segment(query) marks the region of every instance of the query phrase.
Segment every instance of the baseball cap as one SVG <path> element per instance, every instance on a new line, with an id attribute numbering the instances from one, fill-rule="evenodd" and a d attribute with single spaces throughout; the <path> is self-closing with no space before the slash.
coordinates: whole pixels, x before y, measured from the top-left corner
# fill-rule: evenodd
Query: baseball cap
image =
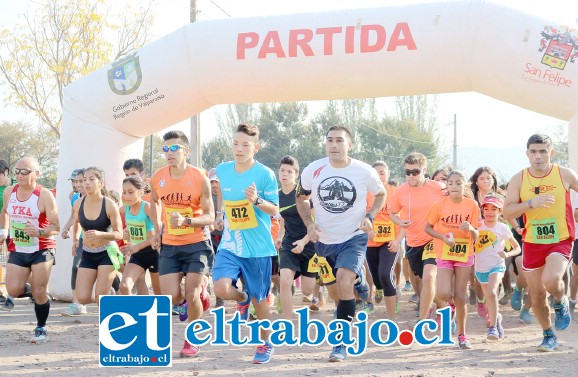
<path id="1" fill-rule="evenodd" d="M 500 198 L 494 195 L 486 195 L 486 197 L 484 199 L 482 206 L 485 206 L 486 204 L 490 204 L 498 208 L 502 209 L 503 207 L 503 200 Z"/>
<path id="2" fill-rule="evenodd" d="M 74 170 L 73 170 L 69 179 L 70 180 L 74 180 L 78 174 L 82 169 L 76 169 Z"/>
<path id="3" fill-rule="evenodd" d="M 208 173 L 209 180 L 211 181 L 215 181 L 219 182 L 219 179 L 216 174 L 216 170 L 215 168 L 211 168 Z"/>

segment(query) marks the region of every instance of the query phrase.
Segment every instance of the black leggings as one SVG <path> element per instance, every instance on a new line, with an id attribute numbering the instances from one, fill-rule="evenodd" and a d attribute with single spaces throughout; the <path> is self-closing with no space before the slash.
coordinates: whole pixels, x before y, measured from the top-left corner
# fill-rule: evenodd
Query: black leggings
<path id="1" fill-rule="evenodd" d="M 368 247 L 367 250 L 366 256 L 370 272 L 376 289 L 383 289 L 383 293 L 385 297 L 395 296 L 396 294 L 395 274 L 394 269 L 398 256 L 398 252 L 390 252 L 388 248 L 389 243 L 385 243 L 379 247 Z"/>

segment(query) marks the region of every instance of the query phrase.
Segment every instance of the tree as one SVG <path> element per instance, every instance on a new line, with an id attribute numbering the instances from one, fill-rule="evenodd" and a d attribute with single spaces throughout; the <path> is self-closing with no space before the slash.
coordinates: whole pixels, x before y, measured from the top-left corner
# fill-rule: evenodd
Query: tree
<path id="1" fill-rule="evenodd" d="M 58 154 L 58 150 L 53 148 L 58 148 L 58 141 L 54 134 L 50 133 L 38 133 L 35 128 L 27 124 L 20 122 L 2 122 L 0 125 L 0 152 L 0 158 L 6 160 L 12 170 L 20 158 L 27 156 L 35 157 L 39 162 L 41 173 L 38 182 L 43 185 L 50 188 L 55 187 L 56 181 L 56 162 Z"/>
<path id="2" fill-rule="evenodd" d="M 152 173 L 164 166 L 165 166 L 165 158 L 163 153 L 161 149 L 164 143 L 162 138 L 155 134 L 152 135 L 153 140 L 152 153 L 153 158 Z M 152 176 L 151 172 L 150 163 L 151 150 L 150 146 L 151 136 L 150 136 L 145 139 L 142 160 L 144 165 L 145 171 L 148 176 Z"/>
<path id="3" fill-rule="evenodd" d="M 139 48 L 146 42 L 149 27 L 152 23 L 151 4 L 138 10 L 124 9 L 120 15 L 109 17 L 108 10 L 102 9 L 102 1 L 76 0 L 47 0 L 34 15 L 24 14 L 25 24 L 9 30 L 3 30 L 0 35 L 0 49 L 7 52 L 0 57 L 0 68 L 1 76 L 10 89 L 7 101 L 36 115 L 41 122 L 58 136 L 60 128 L 63 88 L 75 80 Z M 117 35 L 116 43 L 111 42 L 111 35 Z"/>
<path id="4" fill-rule="evenodd" d="M 552 136 L 553 142 L 553 148 L 555 152 L 552 162 L 564 166 L 568 166 L 569 162 L 568 137 L 567 130 L 567 126 L 560 124 L 556 128 L 553 132 Z"/>

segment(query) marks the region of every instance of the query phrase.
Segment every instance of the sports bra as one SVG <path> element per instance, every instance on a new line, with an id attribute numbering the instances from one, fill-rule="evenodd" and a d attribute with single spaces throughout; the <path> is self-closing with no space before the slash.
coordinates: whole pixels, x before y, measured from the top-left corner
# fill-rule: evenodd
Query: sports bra
<path id="1" fill-rule="evenodd" d="M 103 196 L 101 210 L 99 216 L 94 220 L 90 220 L 85 217 L 84 211 L 84 207 L 85 197 L 81 202 L 78 215 L 80 224 L 84 231 L 91 230 L 95 230 L 99 231 L 106 232 L 111 225 L 110 219 L 107 217 L 106 210 L 106 202 Z"/>

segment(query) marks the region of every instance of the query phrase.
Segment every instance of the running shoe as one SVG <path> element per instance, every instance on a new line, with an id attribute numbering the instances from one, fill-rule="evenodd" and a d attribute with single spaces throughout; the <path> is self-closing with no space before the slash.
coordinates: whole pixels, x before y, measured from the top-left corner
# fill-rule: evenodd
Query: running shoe
<path id="1" fill-rule="evenodd" d="M 188 304 L 186 300 L 180 305 L 178 305 L 179 315 L 179 320 L 182 322 L 186 321 L 188 318 Z"/>
<path id="2" fill-rule="evenodd" d="M 374 302 L 377 304 L 379 304 L 383 299 L 383 289 L 377 289 L 374 296 Z"/>
<path id="3" fill-rule="evenodd" d="M 12 298 L 9 296 L 7 296 L 5 302 L 1 305 L 0 306 L 0 310 L 6 311 L 10 311 L 13 310 L 14 306 L 14 302 Z"/>
<path id="4" fill-rule="evenodd" d="M 69 305 L 67 309 L 63 310 L 60 314 L 63 316 L 77 316 L 87 314 L 87 311 L 86 306 L 77 303 L 73 303 Z"/>
<path id="5" fill-rule="evenodd" d="M 369 296 L 370 291 L 369 286 L 365 278 L 363 271 L 362 271 L 359 276 L 357 284 L 354 285 L 354 289 L 358 295 L 361 300 L 366 300 Z"/>
<path id="6" fill-rule="evenodd" d="M 179 354 L 181 358 L 193 357 L 197 355 L 197 354 L 200 350 L 200 347 L 195 346 L 191 345 L 188 341 L 185 340 L 183 347 L 180 352 Z"/>
<path id="7" fill-rule="evenodd" d="M 412 289 L 412 287 L 410 281 L 406 281 L 404 289 L 406 291 L 411 291 Z"/>
<path id="8" fill-rule="evenodd" d="M 488 311 L 485 302 L 480 302 L 478 301 L 477 305 L 477 309 L 478 315 L 482 318 L 486 319 L 488 316 Z"/>
<path id="9" fill-rule="evenodd" d="M 275 299 L 275 303 L 278 314 L 283 314 L 283 308 L 282 310 L 281 300 L 280 296 L 276 296 Z"/>
<path id="10" fill-rule="evenodd" d="M 490 326 L 488 330 L 487 337 L 485 338 L 489 341 L 498 341 L 500 338 L 497 328 L 493 326 Z"/>
<path id="11" fill-rule="evenodd" d="M 249 313 L 250 297 L 244 292 L 243 292 L 247 297 L 244 301 L 240 302 L 237 303 L 237 305 L 236 309 L 240 314 L 240 319 L 245 321 L 248 319 Z"/>
<path id="12" fill-rule="evenodd" d="M 216 297 L 215 304 L 215 308 L 223 307 L 224 305 L 224 300 L 218 297 Z"/>
<path id="13" fill-rule="evenodd" d="M 502 325 L 503 319 L 502 314 L 498 313 L 497 316 L 497 321 L 496 328 L 498 332 L 499 336 L 499 339 L 503 339 L 504 337 L 504 329 Z"/>
<path id="14" fill-rule="evenodd" d="M 517 287 L 515 287 L 511 297 L 511 301 L 510 301 L 512 309 L 516 311 L 520 311 L 523 305 L 523 297 L 524 291 L 523 287 L 522 290 L 518 290 Z"/>
<path id="15" fill-rule="evenodd" d="M 338 345 L 340 346 L 335 346 L 330 354 L 329 359 L 330 362 L 338 362 L 343 361 L 347 358 L 346 349 L 344 345 Z"/>
<path id="16" fill-rule="evenodd" d="M 471 344 L 469 340 L 465 334 L 461 334 L 458 336 L 458 340 L 459 348 L 462 349 L 470 349 L 472 348 Z"/>
<path id="17" fill-rule="evenodd" d="M 203 312 L 209 310 L 210 306 L 210 294 L 207 289 L 207 287 L 205 284 L 201 284 L 201 288 L 200 299 L 202 303 L 203 308 Z"/>
<path id="18" fill-rule="evenodd" d="M 273 356 L 274 350 L 273 345 L 268 341 L 266 341 L 265 344 L 258 346 L 257 349 L 255 356 L 253 360 L 253 364 L 264 364 L 268 363 L 271 359 L 272 354 Z"/>
<path id="19" fill-rule="evenodd" d="M 555 335 L 544 335 L 544 337 L 542 343 L 538 346 L 537 350 L 541 352 L 551 352 L 555 350 L 556 350 L 559 345 L 557 341 L 557 339 Z"/>
<path id="20" fill-rule="evenodd" d="M 365 303 L 363 309 L 367 314 L 368 316 L 373 313 L 374 309 L 374 307 L 373 303 Z"/>
<path id="21" fill-rule="evenodd" d="M 23 292 L 16 298 L 33 298 L 32 292 L 32 288 L 30 284 L 31 283 L 26 282 L 25 285 Z"/>
<path id="22" fill-rule="evenodd" d="M 6 298 L 0 291 L 0 306 L 2 303 L 3 305 L 6 300 Z"/>
<path id="23" fill-rule="evenodd" d="M 177 306 L 176 304 L 172 306 L 172 315 L 179 315 L 179 311 L 178 304 Z"/>
<path id="24" fill-rule="evenodd" d="M 418 294 L 414 294 L 409 298 L 409 302 L 416 303 L 416 305 L 419 301 L 419 297 L 416 295 Z"/>
<path id="25" fill-rule="evenodd" d="M 310 296 L 304 295 L 302 298 L 302 302 L 305 303 L 310 303 L 312 302 L 312 298 L 310 294 Z"/>
<path id="26" fill-rule="evenodd" d="M 528 309 L 522 308 L 521 312 L 520 310 L 519 318 L 521 321 L 522 322 L 526 324 L 531 324 L 534 322 L 534 318 L 532 314 L 530 313 Z"/>
<path id="27" fill-rule="evenodd" d="M 320 292 L 319 298 L 315 297 L 312 298 L 312 302 L 309 306 L 309 309 L 313 311 L 318 311 L 322 309 L 325 305 L 325 301 L 324 297 Z"/>
<path id="28" fill-rule="evenodd" d="M 48 335 L 47 331 L 45 327 L 36 327 L 34 331 L 34 333 L 33 337 L 30 341 L 30 343 L 40 344 L 45 342 L 48 341 Z"/>
<path id="29" fill-rule="evenodd" d="M 555 311 L 555 326 L 556 330 L 564 330 L 570 326 L 572 320 L 569 309 L 569 304 L 567 296 L 563 296 L 561 303 L 554 303 L 553 307 Z"/>
<path id="30" fill-rule="evenodd" d="M 360 300 L 359 300 L 357 301 L 356 302 L 356 312 L 363 310 L 364 306 L 364 301 Z"/>
<path id="31" fill-rule="evenodd" d="M 508 291 L 505 291 L 503 296 L 500 298 L 499 303 L 501 305 L 506 305 L 509 301 L 510 303 L 510 297 L 512 296 L 513 292 L 512 290 Z"/>

